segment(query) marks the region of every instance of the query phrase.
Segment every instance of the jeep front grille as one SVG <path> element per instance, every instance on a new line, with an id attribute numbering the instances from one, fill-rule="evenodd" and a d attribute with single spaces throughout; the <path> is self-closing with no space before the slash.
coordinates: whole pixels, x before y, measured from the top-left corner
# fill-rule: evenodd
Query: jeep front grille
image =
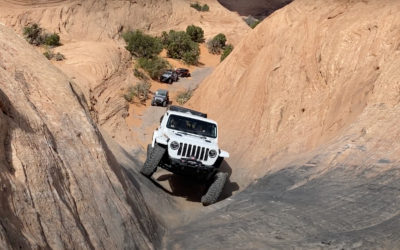
<path id="1" fill-rule="evenodd" d="M 207 161 L 208 159 L 209 149 L 207 148 L 189 144 L 185 143 L 180 143 L 180 146 L 178 150 L 178 156 L 187 157 L 194 157 L 198 160 L 203 161 Z"/>

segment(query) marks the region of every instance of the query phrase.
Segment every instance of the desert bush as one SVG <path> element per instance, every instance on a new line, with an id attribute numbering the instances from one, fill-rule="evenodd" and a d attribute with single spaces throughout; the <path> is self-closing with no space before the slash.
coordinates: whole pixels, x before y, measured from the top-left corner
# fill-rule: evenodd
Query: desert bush
<path id="1" fill-rule="evenodd" d="M 260 19 L 259 21 L 258 19 L 253 17 L 254 16 L 249 16 L 245 18 L 242 19 L 247 23 L 247 25 L 253 29 L 260 23 Z"/>
<path id="2" fill-rule="evenodd" d="M 198 2 L 194 3 L 191 3 L 190 6 L 191 7 L 197 10 L 198 11 L 202 11 L 204 12 L 209 11 L 209 6 L 206 4 L 205 3 L 202 7 Z"/>
<path id="3" fill-rule="evenodd" d="M 198 43 L 192 41 L 190 36 L 186 32 L 182 31 L 177 31 L 171 30 L 168 35 L 168 40 L 166 48 L 167 50 L 167 56 L 172 58 L 179 59 L 183 59 L 187 63 L 192 65 L 197 64 L 200 55 L 200 51 Z"/>
<path id="4" fill-rule="evenodd" d="M 168 33 L 165 31 L 163 31 L 160 38 L 159 38 L 161 42 L 165 49 L 167 47 L 168 43 Z"/>
<path id="5" fill-rule="evenodd" d="M 187 90 L 185 91 L 179 92 L 176 97 L 176 100 L 178 104 L 182 105 L 186 103 L 191 98 L 193 94 L 193 90 Z"/>
<path id="6" fill-rule="evenodd" d="M 42 28 L 40 28 L 38 24 L 34 23 L 34 24 L 24 27 L 23 32 L 23 34 L 26 40 L 31 44 L 38 46 L 42 44 L 43 42 Z"/>
<path id="7" fill-rule="evenodd" d="M 50 50 L 46 50 L 43 54 L 48 60 L 50 60 L 54 58 L 55 54 Z"/>
<path id="8" fill-rule="evenodd" d="M 192 41 L 200 43 L 204 42 L 204 32 L 202 28 L 194 25 L 191 25 L 186 28 L 186 32 L 190 37 Z"/>
<path id="9" fill-rule="evenodd" d="M 52 34 L 45 34 L 44 37 L 44 44 L 52 47 L 59 46 L 60 44 L 60 36 L 58 34 L 54 33 Z"/>
<path id="10" fill-rule="evenodd" d="M 220 61 L 222 62 L 233 50 L 234 46 L 233 48 L 233 45 L 229 44 L 227 45 L 226 45 L 221 55 Z"/>
<path id="11" fill-rule="evenodd" d="M 147 35 L 142 32 L 138 30 L 134 31 L 130 31 L 123 34 L 123 37 L 127 45 L 126 48 L 131 54 L 137 57 L 144 58 L 151 58 L 157 56 L 162 50 L 162 44 L 160 40 L 154 37 Z"/>
<path id="12" fill-rule="evenodd" d="M 226 44 L 226 37 L 224 34 L 220 33 L 207 42 L 207 47 L 210 53 L 215 54 L 220 54 L 223 49 L 225 48 Z"/>
<path id="13" fill-rule="evenodd" d="M 195 3 L 191 3 L 190 6 L 191 7 L 199 11 L 203 10 L 202 9 L 202 6 L 197 2 Z"/>
<path id="14" fill-rule="evenodd" d="M 206 4 L 204 4 L 201 9 L 201 11 L 205 12 L 209 11 L 209 6 Z"/>
<path id="15" fill-rule="evenodd" d="M 157 56 L 158 57 L 150 58 L 139 58 L 137 64 L 138 62 L 138 67 L 139 67 L 146 71 L 152 79 L 158 79 L 163 72 L 168 69 L 172 66 L 164 59 Z"/>
<path id="16" fill-rule="evenodd" d="M 148 98 L 149 100 L 149 95 L 151 84 L 147 82 L 140 82 L 133 86 L 129 87 L 127 92 L 124 96 L 124 97 L 128 102 L 132 102 L 136 98 L 141 102 L 145 102 Z"/>
<path id="17" fill-rule="evenodd" d="M 59 52 L 57 52 L 54 56 L 55 60 L 57 61 L 61 61 L 65 59 L 65 56 Z"/>
<path id="18" fill-rule="evenodd" d="M 146 74 L 136 67 L 135 66 L 134 72 L 134 76 L 138 78 L 139 79 L 147 81 L 148 79 L 148 78 Z"/>

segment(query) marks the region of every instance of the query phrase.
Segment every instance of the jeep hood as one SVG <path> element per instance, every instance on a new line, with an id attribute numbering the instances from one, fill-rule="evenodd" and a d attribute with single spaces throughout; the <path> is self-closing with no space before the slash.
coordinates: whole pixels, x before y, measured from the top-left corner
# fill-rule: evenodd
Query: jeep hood
<path id="1" fill-rule="evenodd" d="M 185 132 L 177 131 L 173 130 L 169 130 L 165 133 L 171 141 L 185 142 L 198 145 L 204 146 L 210 148 L 218 148 L 218 146 L 217 139 L 193 134 Z"/>

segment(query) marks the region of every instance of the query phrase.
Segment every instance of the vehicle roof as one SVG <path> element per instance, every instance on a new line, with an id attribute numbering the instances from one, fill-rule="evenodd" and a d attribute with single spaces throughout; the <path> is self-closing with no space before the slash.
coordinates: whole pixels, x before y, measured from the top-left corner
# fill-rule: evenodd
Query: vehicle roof
<path id="1" fill-rule="evenodd" d="M 217 122 L 213 120 L 196 115 L 194 115 L 188 112 L 181 112 L 168 110 L 167 113 L 171 115 L 176 115 L 190 118 L 207 122 L 216 124 L 217 126 Z"/>
<path id="2" fill-rule="evenodd" d="M 162 94 L 160 93 L 167 94 L 168 92 L 168 90 L 163 89 L 159 89 L 155 92 L 158 93 L 159 93 Z"/>

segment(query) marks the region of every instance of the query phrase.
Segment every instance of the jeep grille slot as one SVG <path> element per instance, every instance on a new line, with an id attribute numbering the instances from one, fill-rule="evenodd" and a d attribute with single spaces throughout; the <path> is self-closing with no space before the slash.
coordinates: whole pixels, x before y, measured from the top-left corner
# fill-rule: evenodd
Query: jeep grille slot
<path id="1" fill-rule="evenodd" d="M 192 145 L 190 144 L 189 143 L 187 152 L 186 157 L 190 157 L 191 149 L 192 149 Z"/>
<path id="2" fill-rule="evenodd" d="M 181 155 L 183 147 L 183 143 L 180 143 L 180 146 L 178 150 L 178 155 Z"/>
<path id="3" fill-rule="evenodd" d="M 179 155 L 177 156 L 188 157 L 194 157 L 198 160 L 203 161 L 207 161 L 208 159 L 209 149 L 207 148 L 189 144 L 185 143 L 180 143 L 180 146 L 177 153 Z"/>

